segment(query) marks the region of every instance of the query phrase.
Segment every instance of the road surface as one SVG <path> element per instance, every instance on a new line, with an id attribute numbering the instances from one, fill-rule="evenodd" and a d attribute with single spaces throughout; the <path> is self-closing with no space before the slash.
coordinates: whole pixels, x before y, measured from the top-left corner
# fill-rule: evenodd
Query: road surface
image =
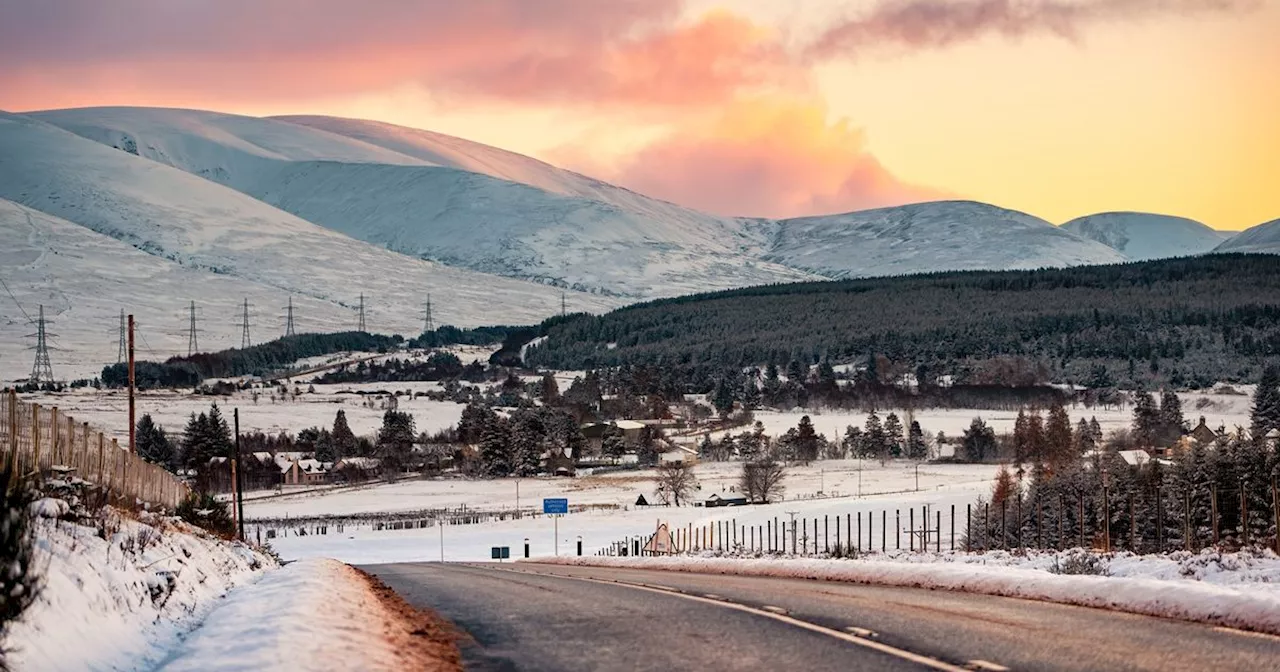
<path id="1" fill-rule="evenodd" d="M 518 564 L 460 564 L 418 563 L 365 566 L 415 606 L 433 609 L 463 629 L 462 654 L 469 670 L 577 671 L 582 670 L 844 670 L 1158 670 L 1162 672 L 1232 670 L 1280 670 L 1280 638 L 1170 620 L 1009 598 L 930 590 L 763 577 L 741 577 L 625 569 Z"/>

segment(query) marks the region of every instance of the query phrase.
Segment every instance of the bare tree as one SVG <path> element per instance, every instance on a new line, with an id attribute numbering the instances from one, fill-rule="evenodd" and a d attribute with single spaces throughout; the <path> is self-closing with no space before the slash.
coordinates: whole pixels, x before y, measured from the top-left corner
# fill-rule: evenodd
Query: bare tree
<path id="1" fill-rule="evenodd" d="M 680 506 L 697 487 L 697 480 L 693 472 L 692 466 L 681 462 L 669 462 L 660 465 L 657 470 L 657 495 L 660 503 Z"/>
<path id="2" fill-rule="evenodd" d="M 780 498 L 785 490 L 782 484 L 785 477 L 785 466 L 773 458 L 769 457 L 758 461 L 744 463 L 740 483 L 741 489 L 751 502 L 767 503 L 774 498 Z"/>

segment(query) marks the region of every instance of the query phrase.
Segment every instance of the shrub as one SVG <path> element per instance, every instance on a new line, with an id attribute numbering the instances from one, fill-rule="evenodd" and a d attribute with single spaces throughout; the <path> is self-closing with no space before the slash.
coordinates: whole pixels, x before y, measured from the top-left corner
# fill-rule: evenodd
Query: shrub
<path id="1" fill-rule="evenodd" d="M 0 472 L 0 640 L 4 639 L 10 624 L 22 615 L 35 599 L 42 585 L 42 578 L 35 566 L 33 547 L 33 521 L 29 508 L 34 496 L 28 484 L 16 480 L 9 471 Z M 0 670 L 8 670 L 4 650 L 0 650 Z"/>
<path id="2" fill-rule="evenodd" d="M 230 538 L 236 535 L 236 527 L 227 504 L 218 500 L 211 493 L 193 493 L 182 502 L 176 509 L 176 513 L 182 520 L 225 538 Z"/>

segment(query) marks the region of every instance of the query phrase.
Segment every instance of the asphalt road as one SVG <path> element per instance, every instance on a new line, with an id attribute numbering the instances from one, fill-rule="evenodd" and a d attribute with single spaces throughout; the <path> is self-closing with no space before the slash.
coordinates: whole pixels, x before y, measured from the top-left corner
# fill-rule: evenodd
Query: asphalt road
<path id="1" fill-rule="evenodd" d="M 1230 671 L 1262 672 L 1280 669 L 1280 638 L 1157 618 L 1017 599 L 920 589 L 867 586 L 817 581 L 530 564 L 474 565 L 425 563 L 365 566 L 416 606 L 433 609 L 454 622 L 466 633 L 461 647 L 468 669 L 540 671 L 613 670 L 919 670 L 938 669 Z"/>

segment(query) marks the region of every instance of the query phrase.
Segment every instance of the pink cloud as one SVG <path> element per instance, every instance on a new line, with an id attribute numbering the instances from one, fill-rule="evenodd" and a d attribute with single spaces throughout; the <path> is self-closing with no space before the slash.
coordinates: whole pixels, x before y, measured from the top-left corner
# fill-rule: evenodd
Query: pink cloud
<path id="1" fill-rule="evenodd" d="M 848 211 L 949 197 L 943 192 L 902 182 L 866 150 L 864 134 L 844 121 L 828 121 L 826 107 L 817 102 L 765 96 L 737 101 L 712 121 L 683 128 L 647 147 L 606 177 L 642 193 L 722 215 L 785 217 Z"/>

